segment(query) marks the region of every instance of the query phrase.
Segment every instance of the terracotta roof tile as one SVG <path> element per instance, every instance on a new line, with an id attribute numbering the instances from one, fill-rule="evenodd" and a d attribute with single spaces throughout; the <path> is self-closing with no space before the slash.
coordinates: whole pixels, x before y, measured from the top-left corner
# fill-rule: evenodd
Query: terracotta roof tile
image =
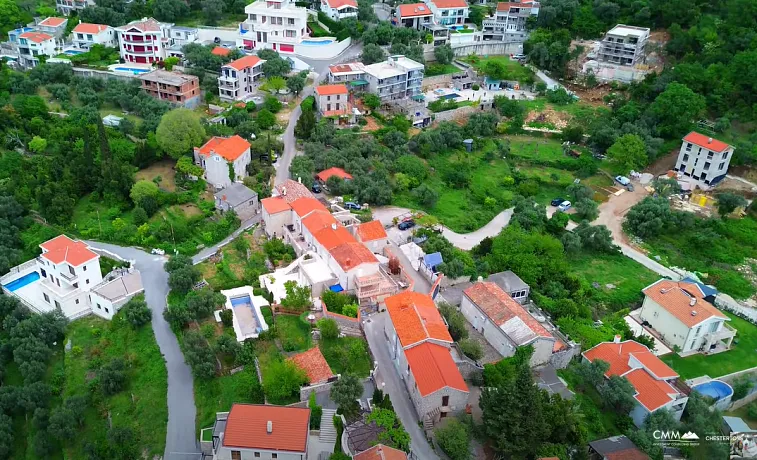
<path id="1" fill-rule="evenodd" d="M 665 382 L 654 379 L 650 374 L 643 369 L 636 369 L 625 375 L 625 376 L 637 391 L 635 399 L 651 412 L 663 406 L 673 400 L 678 393 L 678 391 Z"/>
<path id="2" fill-rule="evenodd" d="M 290 202 L 292 209 L 301 217 L 307 216 L 309 214 L 314 211 L 321 211 L 328 212 L 328 210 L 320 201 L 316 199 L 312 197 L 302 197 Z"/>
<path id="3" fill-rule="evenodd" d="M 314 235 L 323 229 L 332 227 L 332 225 L 338 225 L 338 221 L 334 218 L 332 214 L 327 211 L 317 211 L 309 214 L 309 215 L 302 219 L 302 224 Z"/>
<path id="4" fill-rule="evenodd" d="M 723 142 L 700 133 L 695 132 L 691 132 L 683 138 L 683 141 L 691 143 L 705 148 L 714 152 L 718 152 L 719 153 L 724 151 L 730 147 L 730 145 Z"/>
<path id="5" fill-rule="evenodd" d="M 211 52 L 214 55 L 220 56 L 224 57 L 229 55 L 232 51 L 228 48 L 223 47 L 219 46 L 215 46 Z"/>
<path id="6" fill-rule="evenodd" d="M 89 249 L 85 243 L 73 240 L 64 235 L 61 235 L 39 245 L 45 252 L 41 256 L 46 259 L 55 264 L 59 264 L 65 262 L 73 266 L 78 266 L 98 257 L 98 255 Z"/>
<path id="7" fill-rule="evenodd" d="M 379 444 L 368 449 L 353 456 L 353 460 L 407 460 L 407 454 L 403 451 L 381 444 Z"/>
<path id="8" fill-rule="evenodd" d="M 455 363 L 449 351 L 446 347 L 433 343 L 427 342 L 405 350 L 405 355 L 421 396 L 426 396 L 447 387 L 467 392 L 468 388 Z"/>
<path id="9" fill-rule="evenodd" d="M 359 224 L 357 228 L 357 234 L 361 242 L 373 241 L 387 238 L 387 234 L 382 223 L 377 220 Z"/>
<path id="10" fill-rule="evenodd" d="M 225 64 L 237 70 L 243 70 L 249 68 L 254 67 L 259 64 L 265 62 L 258 57 L 253 55 L 248 55 L 233 61 L 227 64 Z"/>
<path id="11" fill-rule="evenodd" d="M 329 251 L 331 255 L 344 271 L 346 272 L 364 263 L 378 263 L 378 261 L 373 253 L 363 245 L 354 241 L 354 238 L 352 242 L 347 242 L 333 248 Z M 351 233 L 349 238 L 352 238 Z"/>
<path id="12" fill-rule="evenodd" d="M 291 356 L 288 360 L 293 362 L 299 367 L 304 370 L 308 378 L 310 384 L 315 384 L 324 382 L 334 375 L 318 346 L 307 351 Z"/>
<path id="13" fill-rule="evenodd" d="M 353 176 L 346 172 L 344 169 L 336 167 L 332 167 L 318 173 L 315 177 L 319 180 L 325 182 L 332 176 L 336 176 L 341 178 L 345 180 L 349 180 L 353 179 Z"/>
<path id="14" fill-rule="evenodd" d="M 250 143 L 238 135 L 236 135 L 226 138 L 215 136 L 208 141 L 208 142 L 198 149 L 201 155 L 208 156 L 213 152 L 219 155 L 228 161 L 234 161 L 247 151 L 251 147 Z"/>
<path id="15" fill-rule="evenodd" d="M 436 7 L 441 9 L 454 8 L 466 8 L 469 6 L 465 0 L 430 0 Z"/>
<path id="16" fill-rule="evenodd" d="M 704 299 L 704 295 L 695 283 L 678 282 L 662 279 L 643 290 L 644 294 L 674 316 L 685 325 L 690 328 L 712 317 L 728 319 L 728 317 Z M 690 304 L 694 300 L 694 305 Z"/>
<path id="17" fill-rule="evenodd" d="M 224 447 L 233 447 L 285 451 L 303 453 L 307 450 L 310 410 L 306 408 L 287 407 L 268 405 L 234 404 L 229 413 L 224 434 L 223 443 Z M 272 427 L 272 433 L 267 434 L 267 424 L 270 420 Z"/>
<path id="18" fill-rule="evenodd" d="M 604 456 L 608 460 L 649 460 L 650 458 L 646 453 L 635 447 L 615 452 L 608 453 Z"/>
<path id="19" fill-rule="evenodd" d="M 407 347 L 429 339 L 452 343 L 453 341 L 445 324 L 434 302 L 429 295 L 410 291 L 405 291 L 385 299 L 386 307 L 399 339 L 403 347 Z"/>
<path id="20" fill-rule="evenodd" d="M 276 214 L 281 212 L 290 210 L 291 208 L 287 202 L 281 197 L 269 197 L 261 200 L 261 204 L 265 211 L 269 214 Z"/>
<path id="21" fill-rule="evenodd" d="M 117 27 L 118 30 L 123 31 L 127 31 L 132 29 L 136 29 L 142 32 L 160 32 L 161 28 L 159 22 L 152 18 L 149 18 L 145 20 L 139 20 L 133 21 L 125 25 Z"/>
<path id="22" fill-rule="evenodd" d="M 315 92 L 320 96 L 334 95 L 341 94 L 347 94 L 348 92 L 346 85 L 342 84 L 333 84 L 331 85 L 320 85 L 315 88 Z"/>
<path id="23" fill-rule="evenodd" d="M 497 5 L 497 11 L 509 11 L 510 8 L 531 8 L 533 5 L 529 2 L 499 2 Z"/>
<path id="24" fill-rule="evenodd" d="M 322 0 L 323 3 L 326 4 L 332 8 L 339 9 L 346 7 L 351 7 L 358 8 L 357 2 L 354 0 Z"/>
<path id="25" fill-rule="evenodd" d="M 49 17 L 39 23 L 40 26 L 55 27 L 57 27 L 61 25 L 68 20 L 66 18 L 54 17 Z"/>
<path id="26" fill-rule="evenodd" d="M 98 34 L 103 31 L 108 29 L 108 25 L 101 24 L 85 23 L 78 23 L 72 32 L 92 34 Z"/>
<path id="27" fill-rule="evenodd" d="M 19 38 L 23 38 L 32 41 L 36 43 L 41 43 L 53 39 L 52 36 L 45 33 L 32 31 L 33 32 L 27 32 L 20 35 Z"/>
<path id="28" fill-rule="evenodd" d="M 291 203 L 296 200 L 303 197 L 314 197 L 307 187 L 297 181 L 290 179 L 288 179 L 275 187 L 276 194 L 284 197 L 287 202 Z"/>
<path id="29" fill-rule="evenodd" d="M 330 72 L 333 74 L 353 72 L 364 72 L 365 68 L 363 64 L 359 62 L 351 62 L 353 63 L 338 64 L 329 66 Z"/>
<path id="30" fill-rule="evenodd" d="M 323 246 L 325 250 L 330 252 L 335 248 L 343 244 L 355 242 L 354 238 L 350 232 L 341 225 L 337 225 L 336 229 L 329 227 L 323 228 L 317 231 L 313 234 L 314 238 Z"/>
<path id="31" fill-rule="evenodd" d="M 429 8 L 425 3 L 415 3 L 411 4 L 405 4 L 399 5 L 399 9 L 400 17 L 405 18 L 409 17 L 424 16 L 428 16 L 433 14 Z"/>

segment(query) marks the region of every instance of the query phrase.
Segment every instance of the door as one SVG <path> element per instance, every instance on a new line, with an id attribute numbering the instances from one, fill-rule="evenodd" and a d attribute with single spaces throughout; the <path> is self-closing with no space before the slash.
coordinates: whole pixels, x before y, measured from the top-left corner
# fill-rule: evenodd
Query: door
<path id="1" fill-rule="evenodd" d="M 442 399 L 442 406 L 449 406 L 449 396 L 443 396 Z"/>

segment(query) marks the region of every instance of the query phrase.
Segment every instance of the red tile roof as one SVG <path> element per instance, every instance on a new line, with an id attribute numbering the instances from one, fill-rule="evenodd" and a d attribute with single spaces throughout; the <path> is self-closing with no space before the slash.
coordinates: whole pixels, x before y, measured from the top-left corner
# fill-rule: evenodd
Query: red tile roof
<path id="1" fill-rule="evenodd" d="M 73 266 L 78 266 L 98 257 L 98 255 L 89 249 L 85 243 L 73 240 L 64 235 L 60 235 L 39 245 L 44 251 L 42 257 L 55 264 L 60 264 L 64 261 Z"/>
<path id="2" fill-rule="evenodd" d="M 465 0 L 430 0 L 436 7 L 441 9 L 456 8 L 466 8 L 469 6 Z"/>
<path id="3" fill-rule="evenodd" d="M 160 32 L 161 28 L 159 22 L 152 18 L 149 18 L 145 20 L 139 20 L 133 21 L 125 25 L 117 27 L 118 30 L 123 31 L 128 31 L 132 29 L 136 29 L 142 32 Z"/>
<path id="4" fill-rule="evenodd" d="M 38 25 L 43 26 L 53 27 L 57 27 L 61 25 L 68 20 L 66 18 L 54 17 L 49 17 L 39 23 Z"/>
<path id="5" fill-rule="evenodd" d="M 675 399 L 679 392 L 669 384 L 664 381 L 654 379 L 650 374 L 643 369 L 637 369 L 625 375 L 625 376 L 637 391 L 635 399 L 650 411 L 654 411 Z"/>
<path id="6" fill-rule="evenodd" d="M 320 96 L 324 96 L 342 94 L 347 94 L 348 92 L 346 85 L 342 84 L 334 84 L 332 85 L 320 85 L 315 88 L 315 92 Z"/>
<path id="7" fill-rule="evenodd" d="M 360 63 L 348 63 L 344 64 L 340 64 L 334 65 L 329 66 L 330 72 L 334 73 L 357 72 L 364 71 L 364 66 Z"/>
<path id="8" fill-rule="evenodd" d="M 387 238 L 387 234 L 382 223 L 377 220 L 359 224 L 357 228 L 357 234 L 361 242 L 373 241 Z"/>
<path id="9" fill-rule="evenodd" d="M 447 348 L 437 344 L 427 342 L 405 350 L 405 355 L 421 396 L 426 396 L 447 387 L 467 392 L 468 388 Z"/>
<path id="10" fill-rule="evenodd" d="M 453 341 L 445 324 L 434 302 L 429 295 L 411 291 L 405 291 L 384 299 L 386 307 L 399 339 L 403 347 L 407 347 L 429 339 L 452 343 Z"/>
<path id="11" fill-rule="evenodd" d="M 288 360 L 293 362 L 299 367 L 304 370 L 308 378 L 310 384 L 315 384 L 324 382 L 334 375 L 318 346 L 307 351 L 291 356 Z"/>
<path id="12" fill-rule="evenodd" d="M 378 261 L 373 253 L 363 245 L 354 241 L 354 238 L 351 242 L 347 242 L 335 247 L 329 251 L 331 255 L 344 271 L 346 272 L 364 263 L 378 263 Z M 352 238 L 351 234 L 345 229 L 346 233 Z"/>
<path id="13" fill-rule="evenodd" d="M 33 32 L 25 32 L 18 37 L 30 40 L 36 43 L 41 43 L 53 39 L 52 36 L 45 33 L 37 32 L 31 31 Z"/>
<path id="14" fill-rule="evenodd" d="M 710 318 L 715 317 L 729 320 L 729 318 L 715 307 L 704 299 L 704 295 L 698 286 L 693 283 L 670 281 L 672 280 L 661 279 L 643 290 L 644 294 L 674 316 L 682 323 L 690 328 Z"/>
<path id="15" fill-rule="evenodd" d="M 283 196 L 286 201 L 290 203 L 302 197 L 314 197 L 307 187 L 297 181 L 288 178 L 284 183 L 277 185 L 275 189 L 278 195 Z"/>
<path id="16" fill-rule="evenodd" d="M 623 450 L 609 453 L 605 454 L 605 458 L 608 460 L 650 460 L 650 457 L 645 453 L 639 449 L 635 447 Z"/>
<path id="17" fill-rule="evenodd" d="M 290 203 L 292 208 L 300 217 L 304 217 L 314 211 L 321 211 L 328 212 L 328 210 L 320 201 L 316 199 L 312 197 L 305 197 L 299 198 L 295 200 Z"/>
<path id="18" fill-rule="evenodd" d="M 339 9 L 346 7 L 351 7 L 358 8 L 357 2 L 354 0 L 322 0 L 322 3 L 326 4 L 332 8 Z"/>
<path id="19" fill-rule="evenodd" d="M 403 451 L 381 444 L 379 444 L 368 449 L 353 456 L 353 460 L 407 460 L 407 454 Z"/>
<path id="20" fill-rule="evenodd" d="M 268 405 L 234 404 L 229 413 L 225 428 L 223 443 L 224 447 L 234 447 L 250 449 L 261 449 L 279 451 L 300 452 L 304 453 L 306 451 L 309 432 L 309 424 L 310 410 L 306 408 L 287 407 Z M 267 434 L 267 425 L 270 421 L 272 425 L 272 432 Z"/>
<path id="21" fill-rule="evenodd" d="M 221 56 L 223 57 L 228 56 L 231 52 L 232 51 L 228 48 L 223 47 L 219 46 L 215 46 L 217 47 L 214 47 L 212 51 L 211 51 L 213 55 Z"/>
<path id="22" fill-rule="evenodd" d="M 346 228 L 339 224 L 338 223 L 336 229 L 329 227 L 323 228 L 313 233 L 314 238 L 323 246 L 325 250 L 330 252 L 335 248 L 341 245 L 355 242 L 354 238 L 350 232 Z"/>
<path id="23" fill-rule="evenodd" d="M 700 133 L 695 132 L 691 132 L 683 138 L 683 141 L 691 143 L 705 148 L 714 152 L 722 152 L 732 146 L 723 142 Z"/>
<path id="24" fill-rule="evenodd" d="M 261 63 L 265 62 L 258 57 L 253 55 L 248 55 L 227 64 L 225 64 L 237 70 L 244 70 L 255 66 Z"/>
<path id="25" fill-rule="evenodd" d="M 327 211 L 316 211 L 302 219 L 302 224 L 314 235 L 323 229 L 332 227 L 332 225 L 338 225 L 338 221 Z"/>
<path id="26" fill-rule="evenodd" d="M 345 180 L 349 180 L 353 179 L 353 176 L 346 172 L 344 169 L 336 167 L 332 167 L 318 173 L 315 177 L 319 180 L 325 182 L 331 177 L 334 176 L 340 177 L 340 178 Z"/>
<path id="27" fill-rule="evenodd" d="M 497 11 L 509 11 L 510 8 L 530 8 L 533 6 L 532 3 L 520 2 L 499 2 L 497 5 Z"/>
<path id="28" fill-rule="evenodd" d="M 206 144 L 199 148 L 199 154 L 206 156 L 210 156 L 210 152 L 214 152 L 229 161 L 234 161 L 247 151 L 251 147 L 250 143 L 238 135 L 236 135 L 226 138 L 215 136 L 209 140 Z"/>
<path id="29" fill-rule="evenodd" d="M 92 34 L 98 34 L 106 29 L 110 26 L 102 24 L 84 23 L 79 23 L 73 30 L 73 32 Z"/>
<path id="30" fill-rule="evenodd" d="M 403 18 L 421 16 L 429 16 L 433 14 L 427 5 L 423 3 L 414 3 L 412 4 L 405 4 L 399 5 L 399 9 L 400 17 Z"/>
<path id="31" fill-rule="evenodd" d="M 291 208 L 287 202 L 281 197 L 270 197 L 261 200 L 261 205 L 269 215 L 272 214 L 276 214 L 281 212 L 290 210 Z"/>
<path id="32" fill-rule="evenodd" d="M 488 282 L 478 282 L 464 291 L 464 294 L 486 314 L 497 326 L 501 326 L 514 318 L 518 318 L 537 336 L 549 338 L 553 338 L 552 334 L 520 305 L 514 300 L 501 288 L 496 283 Z"/>

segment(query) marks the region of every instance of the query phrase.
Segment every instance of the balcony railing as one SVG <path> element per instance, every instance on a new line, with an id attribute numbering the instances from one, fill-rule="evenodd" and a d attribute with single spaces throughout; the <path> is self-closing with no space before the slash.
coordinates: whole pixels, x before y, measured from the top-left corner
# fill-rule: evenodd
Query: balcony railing
<path id="1" fill-rule="evenodd" d="M 127 50 L 123 50 L 128 54 L 139 55 L 151 55 L 155 54 L 158 50 L 143 51 L 139 51 L 126 49 Z"/>
<path id="2" fill-rule="evenodd" d="M 71 274 L 70 272 L 60 272 L 59 274 L 61 278 L 62 278 L 70 282 L 74 282 L 78 277 L 79 276 L 75 274 Z"/>
<path id="3" fill-rule="evenodd" d="M 135 43 L 139 44 L 144 43 L 153 43 L 153 39 L 146 39 L 143 37 L 135 38 L 131 38 L 126 35 L 122 35 L 120 39 L 122 42 L 127 43 Z"/>

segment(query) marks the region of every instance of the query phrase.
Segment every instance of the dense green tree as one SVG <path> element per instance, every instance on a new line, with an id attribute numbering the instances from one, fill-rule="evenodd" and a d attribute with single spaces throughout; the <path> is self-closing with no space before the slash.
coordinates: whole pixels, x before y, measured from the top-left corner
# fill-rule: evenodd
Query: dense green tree
<path id="1" fill-rule="evenodd" d="M 634 134 L 625 134 L 617 139 L 613 145 L 607 151 L 607 155 L 612 166 L 615 171 L 621 174 L 627 175 L 631 170 L 640 171 L 649 162 L 646 146 L 642 138 Z"/>
<path id="2" fill-rule="evenodd" d="M 207 20 L 208 25 L 215 25 L 220 17 L 222 16 L 224 9 L 224 0 L 202 0 L 202 10 L 204 15 Z"/>
<path id="3" fill-rule="evenodd" d="M 308 381 L 306 374 L 302 369 L 292 362 L 286 360 L 272 362 L 263 376 L 263 386 L 265 394 L 269 401 L 284 401 L 290 398 L 299 392 L 300 387 Z"/>
<path id="4" fill-rule="evenodd" d="M 305 311 L 312 303 L 310 287 L 298 285 L 295 281 L 289 281 L 285 283 L 286 297 L 281 300 L 281 305 L 289 309 Z"/>
<path id="5" fill-rule="evenodd" d="M 705 110 L 705 99 L 700 95 L 695 93 L 685 85 L 674 82 L 667 85 L 665 89 L 654 101 L 649 107 L 649 111 L 656 121 L 657 132 L 662 136 L 679 137 L 689 131 L 692 125 Z"/>
<path id="6" fill-rule="evenodd" d="M 728 192 L 724 192 L 716 195 L 718 212 L 720 216 L 726 216 L 731 213 L 737 208 L 746 208 L 747 204 L 748 204 L 746 200 L 743 196 Z"/>
<path id="7" fill-rule="evenodd" d="M 154 17 L 160 21 L 173 22 L 185 16 L 189 13 L 189 8 L 186 3 L 185 3 L 180 0 L 154 0 L 152 3 Z"/>
<path id="8" fill-rule="evenodd" d="M 177 159 L 191 151 L 193 147 L 197 147 L 201 145 L 205 138 L 205 131 L 196 114 L 192 110 L 180 108 L 170 111 L 162 117 L 156 132 L 156 137 L 159 147 L 173 158 Z"/>
<path id="9" fill-rule="evenodd" d="M 135 296 L 126 303 L 122 308 L 125 318 L 134 328 L 138 328 L 150 322 L 152 315 L 152 313 L 145 301 L 143 296 Z"/>
<path id="10" fill-rule="evenodd" d="M 604 405 L 622 415 L 628 414 L 631 410 L 636 405 L 636 401 L 634 397 L 636 391 L 632 384 L 623 376 L 613 375 L 603 383 L 598 389 L 603 401 Z"/>
<path id="11" fill-rule="evenodd" d="M 435 438 L 444 452 L 452 460 L 469 460 L 471 456 L 469 444 L 470 444 L 470 434 L 467 427 L 457 419 L 450 419 L 442 426 L 435 429 L 434 432 Z"/>
<path id="12" fill-rule="evenodd" d="M 449 44 L 445 44 L 434 48 L 434 55 L 436 59 L 439 64 L 443 64 L 445 65 L 450 63 L 454 58 L 454 52 Z"/>
<path id="13" fill-rule="evenodd" d="M 102 366 L 98 374 L 99 382 L 101 389 L 106 396 L 111 396 L 123 390 L 127 382 L 126 367 L 125 361 L 121 358 L 115 358 Z"/>
<path id="14" fill-rule="evenodd" d="M 188 309 L 193 318 L 198 320 L 203 319 L 211 315 L 216 310 L 222 307 L 226 300 L 224 295 L 209 288 L 203 288 L 189 293 L 186 297 L 185 301 Z"/>
<path id="15" fill-rule="evenodd" d="M 386 55 L 382 49 L 378 45 L 372 44 L 368 44 L 363 47 L 363 51 L 362 56 L 363 63 L 367 65 L 383 61 L 386 59 Z"/>

